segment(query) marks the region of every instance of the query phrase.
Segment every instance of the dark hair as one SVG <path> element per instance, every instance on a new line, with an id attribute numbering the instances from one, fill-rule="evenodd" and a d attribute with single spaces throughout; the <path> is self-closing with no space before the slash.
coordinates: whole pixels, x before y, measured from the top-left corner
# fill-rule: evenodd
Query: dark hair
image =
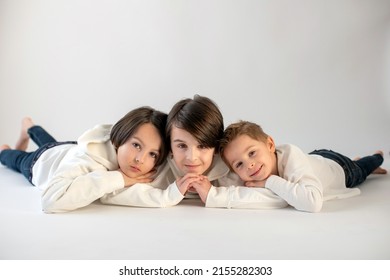
<path id="1" fill-rule="evenodd" d="M 224 155 L 224 150 L 228 144 L 229 144 L 239 136 L 246 135 L 253 139 L 261 141 L 266 142 L 269 136 L 264 132 L 260 125 L 252 122 L 244 121 L 238 121 L 240 122 L 233 123 L 228 126 L 224 132 L 223 136 L 220 141 L 219 153 L 224 161 L 226 162 Z"/>
<path id="2" fill-rule="evenodd" d="M 141 125 L 149 123 L 153 124 L 157 129 L 162 140 L 162 144 L 160 148 L 159 155 L 156 162 L 156 166 L 160 165 L 165 159 L 168 152 L 167 142 L 165 144 L 165 130 L 167 118 L 167 114 L 147 106 L 143 106 L 145 107 L 140 107 L 129 112 L 123 117 L 112 127 L 110 135 L 110 139 L 112 143 L 116 149 L 128 141 Z"/>
<path id="3" fill-rule="evenodd" d="M 201 144 L 208 148 L 216 148 L 216 152 L 218 151 L 219 141 L 223 134 L 224 128 L 223 117 L 217 105 L 210 99 L 206 97 L 198 95 L 195 95 L 193 99 L 187 98 L 176 103 L 172 108 L 168 115 L 166 131 L 167 143 L 170 146 L 172 126 L 176 126 L 178 128 L 186 130 L 189 133 Z"/>

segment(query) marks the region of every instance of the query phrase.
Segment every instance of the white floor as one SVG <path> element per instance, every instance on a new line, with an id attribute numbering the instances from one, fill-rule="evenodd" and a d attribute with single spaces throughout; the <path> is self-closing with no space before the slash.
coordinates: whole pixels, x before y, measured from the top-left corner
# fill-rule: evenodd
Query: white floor
<path id="1" fill-rule="evenodd" d="M 1 166 L 0 171 L 0 259 L 6 260 L 35 259 L 89 259 L 93 260 L 106 259 L 142 259 L 146 260 L 191 259 L 267 259 L 271 260 L 290 259 L 390 259 L 390 175 L 373 175 L 361 186 L 362 194 L 354 198 L 326 202 L 322 212 L 314 214 L 300 212 L 290 208 L 274 210 L 244 210 L 210 209 L 204 208 L 197 200 L 187 200 L 175 207 L 163 209 L 149 209 L 101 205 L 97 202 L 85 208 L 62 214 L 44 214 L 40 209 L 40 193 L 35 187 L 31 187 L 22 176 Z"/>

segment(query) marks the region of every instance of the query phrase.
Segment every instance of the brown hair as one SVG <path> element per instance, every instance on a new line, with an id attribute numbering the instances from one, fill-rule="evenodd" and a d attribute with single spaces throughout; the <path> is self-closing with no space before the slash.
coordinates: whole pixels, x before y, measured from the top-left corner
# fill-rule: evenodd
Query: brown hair
<path id="1" fill-rule="evenodd" d="M 233 123 L 228 126 L 224 132 L 223 136 L 220 141 L 219 151 L 222 158 L 226 163 L 224 155 L 224 149 L 235 139 L 239 136 L 243 135 L 247 135 L 253 139 L 261 141 L 266 142 L 269 136 L 264 132 L 260 125 L 252 122 L 246 121 L 238 121 L 240 122 Z"/>
<path id="2" fill-rule="evenodd" d="M 175 126 L 188 132 L 201 144 L 208 148 L 215 148 L 218 152 L 219 145 L 219 141 L 223 135 L 224 126 L 223 117 L 217 105 L 210 99 L 206 97 L 198 95 L 195 95 L 193 99 L 187 98 L 176 103 L 168 114 L 166 132 L 167 142 L 170 146 L 172 126 Z"/>
<path id="3" fill-rule="evenodd" d="M 165 142 L 165 129 L 167 117 L 167 114 L 147 106 L 143 106 L 145 107 L 140 107 L 129 112 L 123 117 L 112 127 L 110 135 L 110 139 L 112 143 L 116 149 L 128 141 L 141 125 L 149 123 L 153 124 L 157 129 L 162 140 L 162 144 L 160 148 L 159 155 L 156 161 L 156 166 L 160 165 L 165 159 L 168 152 L 167 144 Z"/>

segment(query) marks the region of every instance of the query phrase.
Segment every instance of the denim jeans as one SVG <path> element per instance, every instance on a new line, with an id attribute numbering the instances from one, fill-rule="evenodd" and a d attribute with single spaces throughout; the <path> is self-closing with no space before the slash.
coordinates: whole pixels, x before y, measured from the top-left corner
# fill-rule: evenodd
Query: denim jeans
<path id="1" fill-rule="evenodd" d="M 339 164 L 343 169 L 345 174 L 346 180 L 346 187 L 351 188 L 355 187 L 365 181 L 368 175 L 370 175 L 376 168 L 380 167 L 383 162 L 384 158 L 380 154 L 376 154 L 369 156 L 363 157 L 355 161 L 343 155 L 333 151 L 329 150 L 322 149 L 320 150 L 316 150 L 308 154 L 319 155 L 329 159 L 333 160 Z"/>
<path id="2" fill-rule="evenodd" d="M 78 144 L 75 141 L 57 142 L 49 133 L 39 126 L 33 126 L 27 131 L 31 139 L 38 145 L 38 149 L 32 152 L 28 152 L 19 150 L 14 150 L 10 149 L 0 152 L 0 162 L 4 165 L 13 170 L 22 173 L 32 185 L 32 170 L 33 166 L 38 159 L 40 155 L 47 150 L 53 147 L 63 144 Z"/>

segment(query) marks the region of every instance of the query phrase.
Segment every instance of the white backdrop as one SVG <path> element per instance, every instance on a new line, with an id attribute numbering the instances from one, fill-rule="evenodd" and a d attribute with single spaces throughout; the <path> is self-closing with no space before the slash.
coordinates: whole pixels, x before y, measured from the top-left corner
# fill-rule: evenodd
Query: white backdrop
<path id="1" fill-rule="evenodd" d="M 21 117 L 28 115 L 41 124 L 60 140 L 74 140 L 85 130 L 98 123 L 113 123 L 130 110 L 141 105 L 149 105 L 167 112 L 177 100 L 197 94 L 206 95 L 216 101 L 225 117 L 225 125 L 240 118 L 258 122 L 279 143 L 295 143 L 307 151 L 317 148 L 331 148 L 355 156 L 382 149 L 388 154 L 390 147 L 390 0 L 298 0 L 238 1 L 192 0 L 181 1 L 171 0 L 150 1 L 118 0 L 0 0 L 0 143 L 13 144 L 18 137 Z"/>

